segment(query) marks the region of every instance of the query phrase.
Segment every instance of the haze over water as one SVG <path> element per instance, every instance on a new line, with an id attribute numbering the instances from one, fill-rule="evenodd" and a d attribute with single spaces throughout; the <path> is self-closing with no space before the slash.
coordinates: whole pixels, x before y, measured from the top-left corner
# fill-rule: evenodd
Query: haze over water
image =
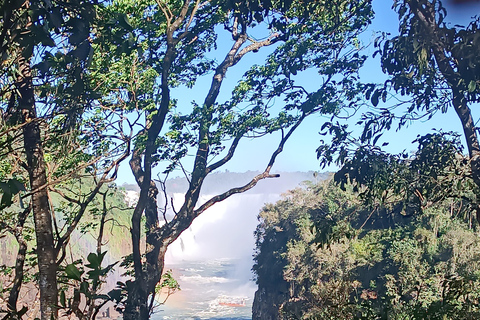
<path id="1" fill-rule="evenodd" d="M 181 320 L 198 319 L 243 319 L 251 319 L 253 298 L 257 288 L 252 271 L 255 242 L 254 231 L 258 223 L 257 216 L 265 203 L 273 203 L 280 199 L 281 194 L 298 186 L 301 181 L 314 179 L 313 173 L 293 173 L 281 174 L 281 178 L 267 181 L 258 188 L 244 194 L 235 195 L 215 205 L 199 216 L 188 230 L 183 233 L 179 239 L 170 246 L 167 252 L 165 270 L 171 269 L 174 277 L 180 284 L 181 290 L 170 297 L 165 305 L 161 306 L 152 319 L 177 319 Z M 245 307 L 220 305 L 224 299 L 234 301 L 245 301 Z M 180 206 L 183 201 L 183 193 L 172 193 L 174 207 Z M 207 193 L 218 194 L 215 189 L 229 187 L 227 183 L 220 186 L 206 185 Z M 235 173 L 221 173 L 218 181 L 233 181 L 231 175 Z M 206 194 L 201 197 L 202 203 L 209 199 L 212 195 Z"/>

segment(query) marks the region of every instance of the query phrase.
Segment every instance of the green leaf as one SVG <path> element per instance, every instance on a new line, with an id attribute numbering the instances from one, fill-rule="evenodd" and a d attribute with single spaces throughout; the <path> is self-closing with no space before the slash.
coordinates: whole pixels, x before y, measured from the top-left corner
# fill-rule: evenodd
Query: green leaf
<path id="1" fill-rule="evenodd" d="M 119 289 L 115 289 L 108 292 L 108 296 L 112 299 L 110 300 L 115 300 L 117 303 L 121 301 L 122 299 L 122 291 Z"/>
<path id="2" fill-rule="evenodd" d="M 379 102 L 379 98 L 381 93 L 379 90 L 375 90 L 374 94 L 372 96 L 371 100 L 372 104 L 376 107 L 377 106 Z"/>
<path id="3" fill-rule="evenodd" d="M 64 21 L 59 7 L 54 7 L 49 15 L 49 20 L 55 28 L 60 28 L 62 25 Z"/>
<path id="4" fill-rule="evenodd" d="M 476 82 L 475 80 L 471 80 L 469 83 L 468 88 L 468 90 L 470 93 L 475 91 L 476 89 Z"/>
<path id="5" fill-rule="evenodd" d="M 119 19 L 118 21 L 120 25 L 126 29 L 126 30 L 131 31 L 133 30 L 133 28 L 126 14 L 120 14 Z"/>
<path id="6" fill-rule="evenodd" d="M 79 272 L 81 271 L 73 264 L 70 264 L 66 266 L 65 271 L 67 278 L 80 281 L 81 280 L 81 276 L 83 272 Z"/>
<path id="7" fill-rule="evenodd" d="M 118 261 L 114 263 L 107 266 L 107 267 L 100 270 L 100 276 L 105 276 L 115 265 L 119 263 L 119 261 Z"/>
<path id="8" fill-rule="evenodd" d="M 101 263 L 101 261 L 99 261 L 99 257 L 94 253 L 90 253 L 87 257 L 87 261 L 88 260 L 90 264 L 86 266 L 93 269 L 99 268 L 98 267 Z"/>
<path id="9" fill-rule="evenodd" d="M 387 95 L 387 91 L 383 91 L 382 94 L 382 100 L 385 104 L 386 103 Z"/>
<path id="10" fill-rule="evenodd" d="M 63 291 L 60 291 L 60 302 L 61 306 L 65 308 L 66 306 L 66 300 L 65 291 L 61 290 Z"/>
<path id="11" fill-rule="evenodd" d="M 82 283 L 81 281 L 80 287 L 80 291 L 81 293 L 88 294 L 89 284 L 88 282 L 84 281 Z"/>
<path id="12" fill-rule="evenodd" d="M 6 182 L 0 181 L 0 187 L 4 193 L 10 192 L 10 187 L 8 183 Z"/>
<path id="13" fill-rule="evenodd" d="M 13 194 L 9 192 L 5 192 L 3 196 L 2 195 L 1 203 L 1 207 L 7 207 L 11 205 L 12 203 Z"/>
<path id="14" fill-rule="evenodd" d="M 98 294 L 94 295 L 95 300 L 96 299 L 109 300 L 110 300 L 110 297 L 108 295 L 104 294 Z"/>
<path id="15" fill-rule="evenodd" d="M 103 259 L 107 251 L 103 252 L 98 255 L 95 253 L 90 253 L 87 257 L 87 259 L 89 263 L 90 264 L 86 265 L 88 268 L 95 269 L 100 269 Z"/>
<path id="16" fill-rule="evenodd" d="M 75 57 L 82 61 L 86 59 L 89 55 L 90 54 L 91 46 L 89 42 L 87 41 L 83 41 L 72 53 Z"/>
<path id="17" fill-rule="evenodd" d="M 79 96 L 83 93 L 84 93 L 84 84 L 82 79 L 80 78 L 75 79 L 77 80 L 72 87 L 74 95 Z"/>
<path id="18" fill-rule="evenodd" d="M 29 58 L 33 55 L 34 46 L 33 42 L 34 41 L 29 38 L 29 42 L 23 47 L 22 54 L 23 57 L 28 59 Z"/>
<path id="19" fill-rule="evenodd" d="M 56 45 L 53 39 L 49 36 L 45 36 L 42 40 L 43 41 L 41 41 L 44 46 L 51 47 L 55 47 Z"/>
<path id="20" fill-rule="evenodd" d="M 23 183 L 16 179 L 11 179 L 8 181 L 8 185 L 10 186 L 11 193 L 16 194 L 20 191 L 26 191 L 26 189 Z"/>
<path id="21" fill-rule="evenodd" d="M 28 310 L 27 306 L 23 306 L 22 309 L 21 308 L 18 312 L 17 310 L 17 316 L 21 319 L 23 315 L 25 315 Z"/>

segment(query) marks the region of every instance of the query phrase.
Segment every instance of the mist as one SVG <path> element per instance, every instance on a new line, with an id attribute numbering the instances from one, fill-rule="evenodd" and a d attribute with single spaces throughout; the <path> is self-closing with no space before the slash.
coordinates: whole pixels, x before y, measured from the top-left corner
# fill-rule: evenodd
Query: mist
<path id="1" fill-rule="evenodd" d="M 254 232 L 258 223 L 257 215 L 266 203 L 273 203 L 280 199 L 282 193 L 301 186 L 302 181 L 315 179 L 313 172 L 280 173 L 280 178 L 263 181 L 256 187 L 246 193 L 234 195 L 208 209 L 193 221 L 192 225 L 168 248 L 165 259 L 165 270 L 171 269 L 182 290 L 171 297 L 159 314 L 164 319 L 191 319 L 191 317 L 203 319 L 250 319 L 252 299 L 257 288 L 252 272 L 255 243 Z M 198 206 L 214 196 L 235 186 L 242 185 L 257 173 L 249 172 L 241 174 L 226 172 L 212 175 L 205 183 Z M 183 190 L 187 185 L 185 179 L 178 178 L 167 181 L 167 190 L 173 190 L 168 196 L 174 208 L 180 208 L 184 200 Z M 219 300 L 226 296 L 246 300 L 246 308 L 235 308 L 219 306 Z M 172 209 L 167 215 L 174 214 Z M 319 179 L 325 179 L 328 174 Z"/>

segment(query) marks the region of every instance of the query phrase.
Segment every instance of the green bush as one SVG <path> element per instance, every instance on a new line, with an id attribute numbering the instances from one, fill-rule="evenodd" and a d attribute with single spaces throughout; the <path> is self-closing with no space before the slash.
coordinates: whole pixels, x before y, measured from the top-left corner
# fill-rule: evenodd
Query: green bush
<path id="1" fill-rule="evenodd" d="M 276 297 L 276 310 L 280 319 L 480 319 L 480 295 L 480 236 L 460 218 L 467 216 L 463 211 L 472 209 L 467 205 L 461 206 L 461 200 L 450 199 L 423 206 L 421 214 L 406 216 L 396 211 L 395 203 L 389 207 L 378 205 L 364 206 L 348 184 L 344 192 L 332 182 L 326 182 L 291 191 L 275 204 L 265 206 L 259 216 L 260 223 L 256 232 L 257 242 L 256 263 L 254 267 L 260 291 Z"/>

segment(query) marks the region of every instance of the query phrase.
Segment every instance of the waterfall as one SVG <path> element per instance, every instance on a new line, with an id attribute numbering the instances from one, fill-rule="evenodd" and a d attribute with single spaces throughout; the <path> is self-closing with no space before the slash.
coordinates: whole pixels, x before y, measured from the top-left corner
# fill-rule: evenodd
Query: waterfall
<path id="1" fill-rule="evenodd" d="M 211 207 L 194 220 L 191 226 L 167 249 L 166 264 L 177 263 L 184 261 L 203 261 L 219 259 L 251 260 L 254 248 L 254 231 L 258 223 L 257 215 L 265 203 L 273 203 L 279 199 L 280 194 L 256 194 L 248 193 L 233 196 Z M 173 197 L 173 203 L 175 207 L 180 207 L 184 199 L 183 194 L 175 193 Z M 200 200 L 201 204 L 212 197 L 208 195 L 203 195 Z"/>

